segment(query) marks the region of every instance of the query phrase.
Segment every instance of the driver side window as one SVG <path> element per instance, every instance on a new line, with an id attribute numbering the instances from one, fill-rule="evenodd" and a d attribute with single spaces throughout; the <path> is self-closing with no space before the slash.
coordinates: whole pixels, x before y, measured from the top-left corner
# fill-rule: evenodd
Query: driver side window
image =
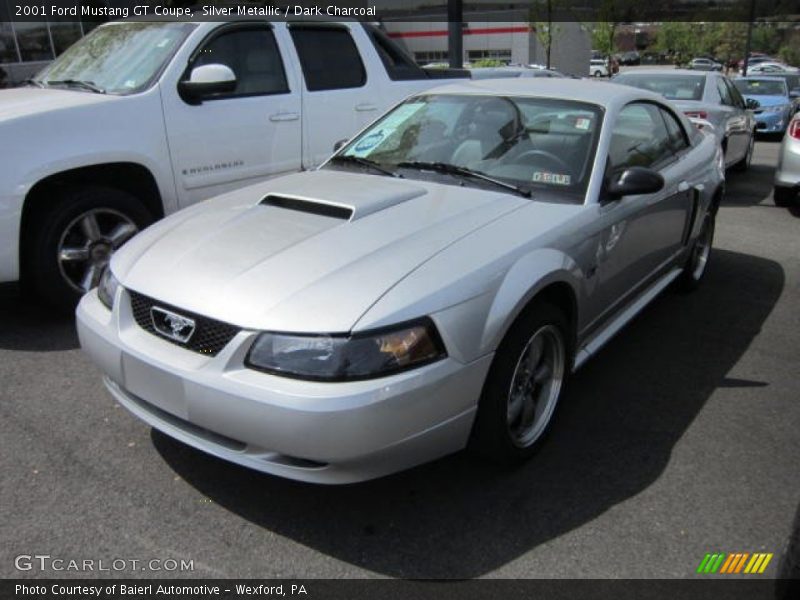
<path id="1" fill-rule="evenodd" d="M 659 108 L 653 104 L 640 102 L 630 104 L 620 111 L 613 129 L 609 152 L 609 159 L 612 172 L 617 173 L 634 166 L 656 168 L 673 157 L 672 144 Z"/>
<path id="2" fill-rule="evenodd" d="M 221 64 L 227 66 L 234 72 L 237 82 L 236 89 L 232 92 L 217 96 L 213 99 L 258 95 L 285 93 L 289 91 L 279 50 L 271 29 L 264 27 L 247 27 L 234 29 L 217 35 L 205 42 L 192 64 L 191 68 L 209 64 Z"/>

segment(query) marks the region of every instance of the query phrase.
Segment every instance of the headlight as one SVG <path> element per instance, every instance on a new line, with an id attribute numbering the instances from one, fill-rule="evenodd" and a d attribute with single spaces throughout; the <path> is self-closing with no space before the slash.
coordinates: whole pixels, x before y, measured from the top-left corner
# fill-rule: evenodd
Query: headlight
<path id="1" fill-rule="evenodd" d="M 98 287 L 98 297 L 103 304 L 110 310 L 113 309 L 114 301 L 119 284 L 119 282 L 113 274 L 110 267 L 106 267 L 101 277 Z"/>
<path id="2" fill-rule="evenodd" d="M 265 332 L 258 337 L 248 353 L 245 364 L 251 368 L 294 378 L 324 381 L 341 381 L 374 378 L 421 366 L 447 356 L 444 346 L 432 321 L 427 318 L 390 328 L 349 335 L 308 335 Z"/>

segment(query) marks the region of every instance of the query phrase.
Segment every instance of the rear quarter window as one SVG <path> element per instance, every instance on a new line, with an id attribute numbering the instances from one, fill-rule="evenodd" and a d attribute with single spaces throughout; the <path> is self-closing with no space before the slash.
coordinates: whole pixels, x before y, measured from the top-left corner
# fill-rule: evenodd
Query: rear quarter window
<path id="1" fill-rule="evenodd" d="M 366 72 L 358 50 L 347 28 L 339 27 L 292 25 L 290 32 L 299 57 L 307 89 L 311 91 L 331 90 L 362 87 L 366 82 Z"/>

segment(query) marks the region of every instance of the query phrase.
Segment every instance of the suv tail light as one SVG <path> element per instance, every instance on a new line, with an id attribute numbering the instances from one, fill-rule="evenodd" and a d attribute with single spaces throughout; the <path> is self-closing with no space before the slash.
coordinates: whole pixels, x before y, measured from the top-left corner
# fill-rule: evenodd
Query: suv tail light
<path id="1" fill-rule="evenodd" d="M 694 118 L 706 120 L 708 117 L 708 113 L 705 111 L 684 111 L 685 115 L 690 118 Z"/>
<path id="2" fill-rule="evenodd" d="M 787 133 L 789 136 L 795 139 L 800 139 L 800 119 L 793 119 L 790 123 Z"/>

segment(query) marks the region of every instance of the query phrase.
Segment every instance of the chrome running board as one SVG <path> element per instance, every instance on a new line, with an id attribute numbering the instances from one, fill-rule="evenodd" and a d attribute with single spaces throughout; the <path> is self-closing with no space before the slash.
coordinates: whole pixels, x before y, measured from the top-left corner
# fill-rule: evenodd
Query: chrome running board
<path id="1" fill-rule="evenodd" d="M 680 267 L 676 267 L 659 279 L 607 325 L 594 334 L 577 352 L 574 360 L 573 372 L 577 371 L 585 362 L 595 354 L 657 296 L 679 276 L 682 270 Z"/>

